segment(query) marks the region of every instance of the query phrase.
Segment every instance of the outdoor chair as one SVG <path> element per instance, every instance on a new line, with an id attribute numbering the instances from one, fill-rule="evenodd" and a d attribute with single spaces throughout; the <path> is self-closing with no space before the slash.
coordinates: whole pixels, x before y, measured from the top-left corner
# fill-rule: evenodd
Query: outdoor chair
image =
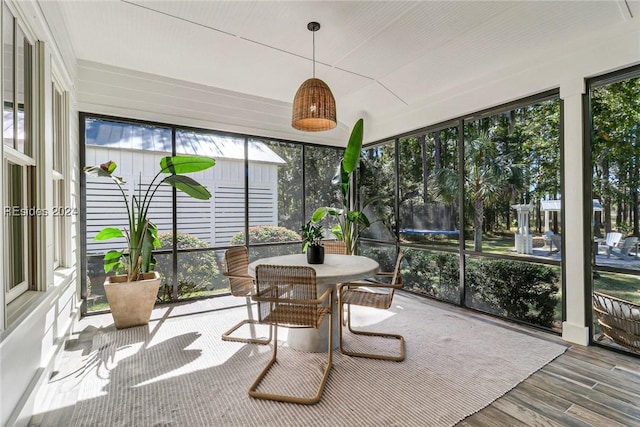
<path id="1" fill-rule="evenodd" d="M 549 253 L 550 255 L 553 249 L 553 242 L 551 236 L 555 235 L 553 231 L 545 231 L 544 234 L 544 240 L 545 242 L 549 248 Z"/>
<path id="2" fill-rule="evenodd" d="M 230 336 L 232 333 L 246 324 L 259 324 L 258 320 L 252 318 L 252 312 L 250 296 L 253 294 L 254 288 L 252 277 L 248 275 L 248 266 L 249 262 L 247 248 L 243 246 L 239 246 L 226 250 L 225 255 L 226 270 L 223 274 L 229 279 L 230 289 L 232 296 L 245 297 L 246 301 L 249 318 L 242 321 L 234 326 L 229 330 L 222 334 L 222 340 L 240 342 L 259 344 L 268 344 L 271 340 L 271 330 L 269 330 L 269 338 L 243 338 Z"/>
<path id="3" fill-rule="evenodd" d="M 622 234 L 618 232 L 610 232 L 606 234 L 605 244 L 606 246 L 607 256 L 610 257 L 613 248 L 617 247 L 622 237 Z"/>
<path id="4" fill-rule="evenodd" d="M 616 343 L 635 352 L 640 352 L 640 306 L 627 301 L 597 292 L 593 292 L 593 307 L 604 335 Z"/>
<path id="5" fill-rule="evenodd" d="M 346 245 L 344 241 L 332 240 L 323 240 L 319 243 L 325 248 L 325 254 L 343 254 L 341 255 L 347 254 Z"/>
<path id="6" fill-rule="evenodd" d="M 630 254 L 631 249 L 637 246 L 638 242 L 638 237 L 626 237 L 622 243 L 619 250 L 612 248 L 608 256 L 612 254 L 622 259 L 628 259 Z M 637 255 L 637 247 L 636 249 L 636 257 Z"/>
<path id="7" fill-rule="evenodd" d="M 557 234 L 554 234 L 550 236 L 550 238 L 553 244 L 557 249 L 557 250 L 559 254 L 562 250 L 562 239 L 561 235 Z"/>
<path id="8" fill-rule="evenodd" d="M 259 320 L 264 323 L 269 324 L 274 336 L 272 357 L 266 366 L 256 379 L 249 389 L 249 395 L 254 398 L 309 405 L 317 403 L 320 399 L 324 390 L 332 366 L 333 348 L 332 344 L 333 322 L 331 309 L 333 298 L 333 287 L 326 290 L 321 297 L 317 297 L 316 273 L 312 267 L 294 266 L 262 265 L 255 266 L 257 292 L 252 298 L 258 303 Z M 278 341 L 277 336 L 278 327 L 301 328 L 319 328 L 326 316 L 328 316 L 329 325 L 327 362 L 315 396 L 311 397 L 304 397 L 270 393 L 257 391 L 258 387 L 277 360 Z"/>
<path id="9" fill-rule="evenodd" d="M 394 272 L 379 272 L 374 278 L 361 281 L 344 283 L 339 293 L 340 329 L 339 348 L 342 353 L 351 356 L 384 360 L 399 361 L 404 360 L 406 355 L 404 338 L 402 335 L 358 330 L 353 329 L 351 323 L 351 305 L 355 305 L 388 310 L 391 306 L 395 290 L 403 287 L 400 268 L 404 255 L 401 251 L 397 258 Z M 345 324 L 344 309 L 345 304 L 347 309 L 346 324 L 350 332 L 356 335 L 374 336 L 399 340 L 400 346 L 399 355 L 394 356 L 370 353 L 364 353 L 344 350 L 343 341 L 343 328 Z M 377 279 L 383 278 L 391 279 L 388 284 Z"/>

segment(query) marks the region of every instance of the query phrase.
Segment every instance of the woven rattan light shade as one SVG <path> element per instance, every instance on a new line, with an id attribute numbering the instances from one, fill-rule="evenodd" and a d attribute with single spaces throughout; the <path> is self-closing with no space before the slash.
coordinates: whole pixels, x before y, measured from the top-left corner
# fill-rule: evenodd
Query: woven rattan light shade
<path id="1" fill-rule="evenodd" d="M 334 97 L 330 89 L 326 83 L 319 79 L 315 78 L 311 78 L 302 83 L 296 94 L 293 103 L 292 125 L 295 129 L 312 132 L 329 130 L 335 128 L 337 124 L 336 117 L 336 106 Z"/>

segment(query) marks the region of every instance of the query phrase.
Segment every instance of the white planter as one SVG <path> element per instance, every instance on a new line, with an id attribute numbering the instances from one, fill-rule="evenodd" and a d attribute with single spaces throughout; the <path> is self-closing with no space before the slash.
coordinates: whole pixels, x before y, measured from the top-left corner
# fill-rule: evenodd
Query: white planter
<path id="1" fill-rule="evenodd" d="M 108 277 L 104 284 L 105 294 L 117 329 L 121 329 L 148 324 L 157 296 L 161 280 L 158 272 L 153 272 L 144 274 L 145 279 L 131 282 L 126 282 L 126 276 L 118 276 Z"/>

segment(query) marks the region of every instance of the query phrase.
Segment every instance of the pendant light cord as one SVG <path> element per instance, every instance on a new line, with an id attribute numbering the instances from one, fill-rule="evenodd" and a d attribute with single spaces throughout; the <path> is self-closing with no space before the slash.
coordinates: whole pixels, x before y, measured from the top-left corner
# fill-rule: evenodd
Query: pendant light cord
<path id="1" fill-rule="evenodd" d="M 313 57 L 313 78 L 315 78 L 315 31 L 312 31 L 312 39 Z"/>

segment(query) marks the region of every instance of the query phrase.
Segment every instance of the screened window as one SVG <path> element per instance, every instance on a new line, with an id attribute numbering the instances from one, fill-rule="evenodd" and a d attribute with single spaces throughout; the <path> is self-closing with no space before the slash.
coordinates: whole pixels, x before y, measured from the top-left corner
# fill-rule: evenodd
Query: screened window
<path id="1" fill-rule="evenodd" d="M 360 165 L 360 175 L 358 176 L 359 188 L 356 210 L 364 212 L 371 225 L 361 232 L 361 237 L 391 242 L 395 241 L 395 165 L 396 154 L 395 149 L 395 141 L 390 141 L 362 151 L 362 159 Z"/>
<path id="2" fill-rule="evenodd" d="M 605 330 L 598 321 L 597 312 L 593 312 L 592 336 L 594 341 L 605 345 L 623 349 L 625 333 L 624 326 L 632 323 L 623 320 L 625 311 L 636 310 L 631 304 L 640 305 L 640 254 L 638 250 L 638 242 L 640 235 L 640 138 L 640 68 L 631 69 L 593 79 L 589 83 L 590 112 L 592 128 L 590 133 L 591 143 L 591 196 L 600 203 L 593 211 L 592 234 L 593 290 L 607 297 L 617 298 L 623 303 L 617 311 L 609 310 L 610 318 L 601 318 L 605 325 L 613 325 L 613 329 Z M 603 307 L 611 307 L 612 302 L 605 302 Z"/>
<path id="3" fill-rule="evenodd" d="M 460 234 L 459 219 L 458 127 L 449 127 L 412 136 L 400 140 L 400 162 L 399 183 L 400 235 L 401 241 L 434 245 L 457 246 Z"/>

